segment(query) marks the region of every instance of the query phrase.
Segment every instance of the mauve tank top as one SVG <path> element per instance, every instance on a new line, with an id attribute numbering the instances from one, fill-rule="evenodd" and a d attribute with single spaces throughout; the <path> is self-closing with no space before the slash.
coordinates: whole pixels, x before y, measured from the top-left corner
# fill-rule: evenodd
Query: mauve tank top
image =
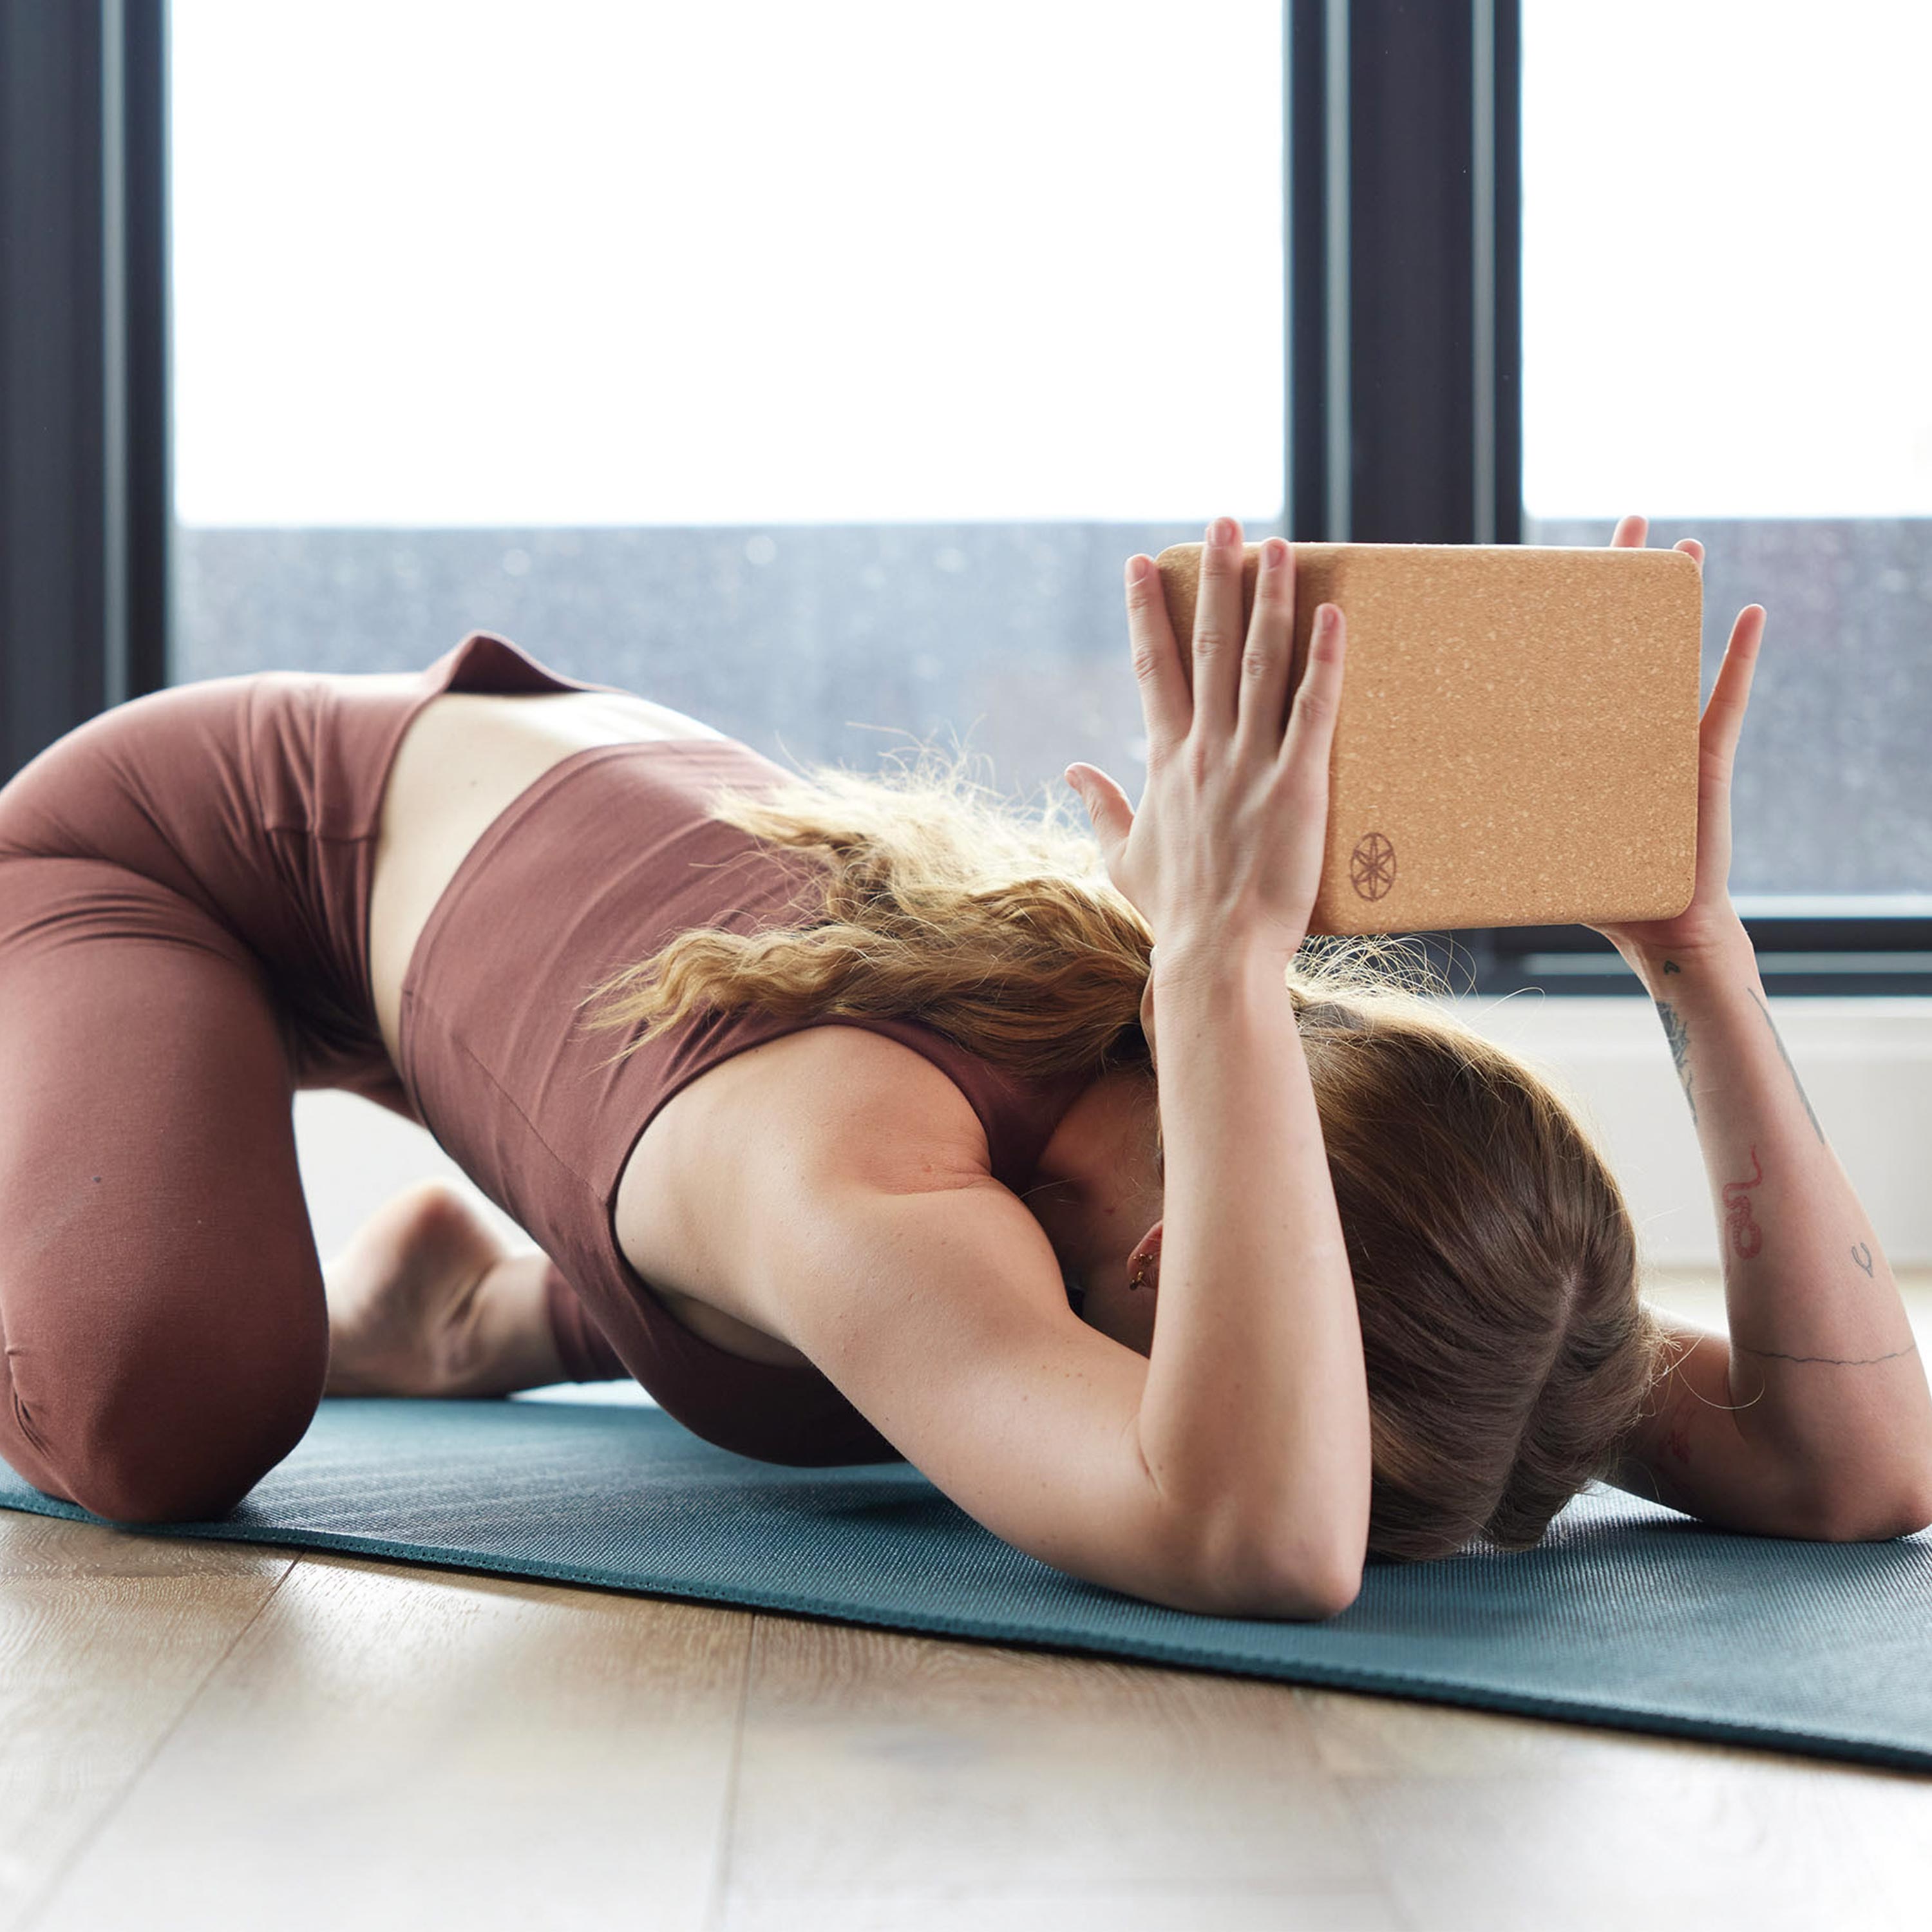
<path id="1" fill-rule="evenodd" d="M 410 958 L 402 992 L 399 1075 L 407 1098 L 442 1148 L 547 1253 L 631 1375 L 675 1418 L 712 1443 L 766 1460 L 809 1466 L 897 1460 L 897 1452 L 815 1367 L 758 1364 L 715 1346 L 677 1322 L 627 1263 L 613 1226 L 617 1186 L 629 1153 L 662 1106 L 710 1067 L 754 1046 L 816 1024 L 850 1025 L 898 1040 L 940 1067 L 962 1090 L 983 1125 L 994 1176 L 1018 1192 L 1088 1075 L 1029 1084 L 1004 1072 L 914 1016 L 786 1021 L 758 1011 L 701 1012 L 614 1062 L 640 1029 L 584 1030 L 578 1003 L 593 983 L 693 926 L 743 932 L 796 922 L 812 909 L 815 861 L 764 848 L 748 835 L 706 817 L 707 798 L 722 784 L 759 790 L 794 776 L 740 741 L 724 738 L 661 740 L 595 747 L 568 756 L 517 796 L 484 831 L 434 907 Z M 478 632 L 424 672 L 427 686 L 450 690 L 610 690 L 555 674 L 502 638 Z"/>

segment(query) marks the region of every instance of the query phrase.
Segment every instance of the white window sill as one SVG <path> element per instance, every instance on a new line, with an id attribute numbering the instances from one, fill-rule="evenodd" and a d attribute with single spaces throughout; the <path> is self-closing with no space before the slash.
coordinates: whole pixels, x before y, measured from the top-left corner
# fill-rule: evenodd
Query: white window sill
<path id="1" fill-rule="evenodd" d="M 1571 1100 L 1595 1136 L 1630 1201 L 1646 1270 L 1718 1271 L 1717 1223 L 1700 1149 L 1658 1013 L 1646 998 L 1546 997 L 1535 990 L 1498 998 L 1466 998 L 1450 1003 L 1455 1015 L 1486 1037 L 1520 1054 Z M 1894 1271 L 1932 1268 L 1932 998 L 1778 998 L 1769 1001 L 1779 1033 L 1819 1120 L 1861 1197 Z M 319 1248 L 327 1258 L 382 1202 L 413 1180 L 431 1174 L 460 1175 L 427 1133 L 394 1114 L 346 1093 L 299 1094 L 295 1109 L 298 1148 Z"/>
<path id="2" fill-rule="evenodd" d="M 1718 1270 L 1717 1218 L 1700 1145 L 1658 1013 L 1647 998 L 1546 997 L 1534 990 L 1497 998 L 1465 998 L 1450 1003 L 1454 1015 L 1486 1038 L 1516 1052 L 1567 1094 L 1593 1130 L 1630 1202 L 1648 1268 Z M 1773 992 L 1768 1001 L 1778 1034 L 1822 1127 L 1853 1184 L 1895 1271 L 1932 1267 L 1932 997 L 1780 998 Z"/>

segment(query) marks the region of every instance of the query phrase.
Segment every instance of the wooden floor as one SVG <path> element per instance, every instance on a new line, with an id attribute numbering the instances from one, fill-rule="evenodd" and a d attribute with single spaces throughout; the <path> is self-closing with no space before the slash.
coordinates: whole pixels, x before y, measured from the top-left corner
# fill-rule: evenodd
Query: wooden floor
<path id="1" fill-rule="evenodd" d="M 1270 1928 L 1581 1932 L 1594 1927 L 1919 1932 L 1932 1924 L 1932 1779 L 1361 1696 L 326 1556 L 156 1538 L 0 1512 L 0 1929 L 646 1927 L 668 1932 L 950 1932 L 964 1928 L 1228 1932 Z M 1659 1298 L 1696 1315 L 1712 1305 L 1694 1290 Z M 1924 1336 L 1930 1281 L 1912 1296 Z"/>

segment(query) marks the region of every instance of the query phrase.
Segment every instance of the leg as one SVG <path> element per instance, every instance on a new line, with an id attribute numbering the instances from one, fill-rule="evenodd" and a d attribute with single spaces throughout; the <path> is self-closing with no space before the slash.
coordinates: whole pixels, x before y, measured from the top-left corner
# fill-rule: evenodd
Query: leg
<path id="1" fill-rule="evenodd" d="M 225 1514 L 301 1439 L 322 1394 L 328 1331 L 322 1278 L 296 1162 L 291 1075 L 279 1018 L 259 961 L 227 928 L 165 886 L 125 868 L 94 860 L 20 856 L 0 859 L 0 1454 L 34 1485 L 111 1519 L 130 1522 L 202 1520 Z"/>

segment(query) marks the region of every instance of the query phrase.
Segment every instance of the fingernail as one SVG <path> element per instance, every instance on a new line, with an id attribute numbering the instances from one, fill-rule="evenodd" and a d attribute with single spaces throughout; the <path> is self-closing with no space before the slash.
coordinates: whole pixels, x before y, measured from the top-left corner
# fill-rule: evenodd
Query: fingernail
<path id="1" fill-rule="evenodd" d="M 1217 518 L 1208 526 L 1207 541 L 1210 546 L 1223 546 L 1232 542 L 1233 527 L 1231 520 L 1226 518 Z"/>

